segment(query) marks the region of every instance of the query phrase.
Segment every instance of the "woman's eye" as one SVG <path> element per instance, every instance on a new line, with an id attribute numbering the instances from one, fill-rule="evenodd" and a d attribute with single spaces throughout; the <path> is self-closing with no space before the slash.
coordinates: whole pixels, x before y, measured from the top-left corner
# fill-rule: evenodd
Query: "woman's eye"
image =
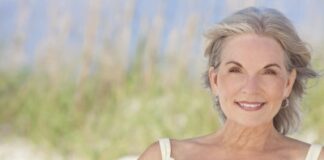
<path id="1" fill-rule="evenodd" d="M 276 75 L 277 73 L 273 70 L 268 69 L 267 71 L 266 69 L 264 73 L 268 75 Z"/>
<path id="2" fill-rule="evenodd" d="M 239 68 L 235 67 L 231 68 L 229 70 L 230 73 L 240 73 L 241 71 Z"/>

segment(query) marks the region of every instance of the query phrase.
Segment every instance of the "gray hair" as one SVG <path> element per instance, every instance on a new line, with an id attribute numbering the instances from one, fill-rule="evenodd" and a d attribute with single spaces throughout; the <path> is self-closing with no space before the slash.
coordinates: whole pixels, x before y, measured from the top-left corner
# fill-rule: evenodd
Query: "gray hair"
<path id="1" fill-rule="evenodd" d="M 313 78 L 317 76 L 317 73 L 311 68 L 310 63 L 311 56 L 309 50 L 304 42 L 300 38 L 290 20 L 277 10 L 268 8 L 262 8 L 250 7 L 245 9 L 241 10 L 226 18 L 219 23 L 208 32 L 207 32 L 206 37 L 209 41 L 205 50 L 205 55 L 208 59 L 208 67 L 213 67 L 217 70 L 221 60 L 221 54 L 224 43 L 227 38 L 246 33 L 253 33 L 274 38 L 282 47 L 285 53 L 286 61 L 286 68 L 289 73 L 292 69 L 296 69 L 297 76 L 290 95 L 288 99 L 290 103 L 287 108 L 281 109 L 278 114 L 274 117 L 273 122 L 274 126 L 278 132 L 284 135 L 295 131 L 299 128 L 301 120 L 301 113 L 300 102 L 306 88 L 306 82 L 309 78 Z M 226 117 L 219 105 L 218 106 L 215 101 L 215 106 L 220 116 L 221 122 L 225 121 Z M 208 74 L 208 69 L 207 70 L 204 76 L 206 88 L 207 86 L 210 90 L 210 84 Z"/>

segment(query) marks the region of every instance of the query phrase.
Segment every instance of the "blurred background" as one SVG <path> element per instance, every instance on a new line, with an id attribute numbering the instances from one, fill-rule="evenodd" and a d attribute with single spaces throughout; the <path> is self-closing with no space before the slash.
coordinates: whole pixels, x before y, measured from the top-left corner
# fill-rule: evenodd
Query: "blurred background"
<path id="1" fill-rule="evenodd" d="M 233 12 L 248 6 L 259 6 L 272 7 L 281 11 L 292 21 L 300 35 L 312 48 L 314 68 L 318 71 L 323 71 L 324 39 L 324 1 L 318 0 L 309 1 L 299 0 L 274 1 L 258 0 L 191 0 L 185 1 L 173 0 L 27 0 L 0 0 L 0 149 L 0 159 L 69 159 L 112 160 L 127 156 L 137 156 L 151 143 L 162 137 L 182 139 L 207 134 L 216 130 L 220 125 L 217 118 L 217 113 L 213 110 L 211 98 L 208 91 L 203 85 L 202 75 L 205 69 L 207 62 L 203 55 L 205 43 L 203 34 L 208 28 Z M 324 143 L 324 102 L 322 101 L 324 93 L 324 82 L 321 77 L 308 83 L 308 90 L 303 101 L 304 120 L 300 131 L 290 136 L 309 142 Z"/>

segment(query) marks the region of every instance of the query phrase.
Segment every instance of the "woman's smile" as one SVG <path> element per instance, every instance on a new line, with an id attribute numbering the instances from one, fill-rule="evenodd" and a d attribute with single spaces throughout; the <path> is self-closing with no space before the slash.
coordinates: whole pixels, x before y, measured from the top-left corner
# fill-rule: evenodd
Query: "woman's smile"
<path id="1" fill-rule="evenodd" d="M 246 111 L 256 111 L 262 109 L 263 107 L 266 103 L 264 102 L 258 102 L 242 101 L 235 101 L 234 103 L 240 108 Z"/>

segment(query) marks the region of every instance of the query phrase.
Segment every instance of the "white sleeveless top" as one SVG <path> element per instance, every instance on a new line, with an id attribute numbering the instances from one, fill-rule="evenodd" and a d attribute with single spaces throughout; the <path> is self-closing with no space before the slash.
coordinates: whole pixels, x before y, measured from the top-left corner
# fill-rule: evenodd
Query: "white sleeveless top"
<path id="1" fill-rule="evenodd" d="M 159 143 L 162 157 L 162 160 L 176 160 L 171 157 L 171 146 L 170 139 L 166 138 L 162 138 L 164 139 L 159 139 Z M 309 149 L 305 160 L 318 160 L 318 158 L 320 154 L 322 147 L 321 145 L 316 144 L 312 144 Z"/>

